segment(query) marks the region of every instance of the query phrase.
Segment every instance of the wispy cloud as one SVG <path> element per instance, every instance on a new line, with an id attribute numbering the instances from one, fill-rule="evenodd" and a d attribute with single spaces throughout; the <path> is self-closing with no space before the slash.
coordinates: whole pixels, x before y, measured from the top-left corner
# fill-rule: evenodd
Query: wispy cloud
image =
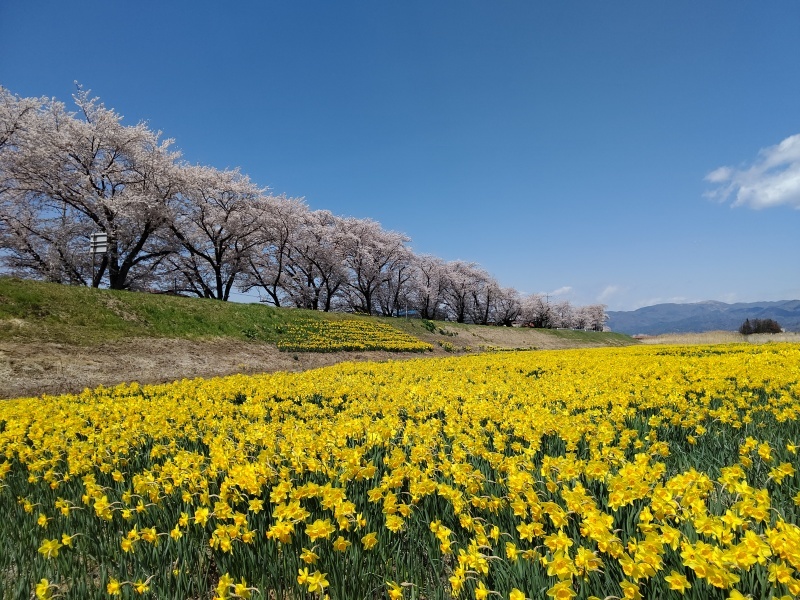
<path id="1" fill-rule="evenodd" d="M 739 169 L 726 166 L 718 168 L 706 175 L 705 180 L 713 184 L 718 184 L 717 188 L 707 193 L 707 197 L 724 202 L 733 197 L 733 206 L 747 206 L 757 209 L 786 205 L 800 210 L 800 133 L 785 139 L 778 144 L 761 150 L 755 160 Z"/>
<path id="2" fill-rule="evenodd" d="M 604 302 L 616 294 L 620 291 L 620 287 L 616 285 L 607 285 L 598 296 L 597 299 L 600 302 Z"/>
<path id="3" fill-rule="evenodd" d="M 573 288 L 570 286 L 563 286 L 557 289 L 546 293 L 547 295 L 552 296 L 561 296 L 569 294 Z"/>

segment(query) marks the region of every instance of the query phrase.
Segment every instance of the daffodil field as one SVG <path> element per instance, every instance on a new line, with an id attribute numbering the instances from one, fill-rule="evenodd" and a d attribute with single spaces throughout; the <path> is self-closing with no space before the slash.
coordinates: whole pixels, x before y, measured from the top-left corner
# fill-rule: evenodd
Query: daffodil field
<path id="1" fill-rule="evenodd" d="M 502 353 L 383 363 L 346 363 L 316 371 L 86 390 L 84 394 L 0 401 L 0 584 L 3 598 L 173 598 L 352 599 L 697 598 L 790 598 L 800 596 L 800 481 L 796 456 L 800 438 L 800 346 L 787 344 L 666 347 L 662 346 Z"/>
<path id="2" fill-rule="evenodd" d="M 431 344 L 422 341 L 389 325 L 373 321 L 347 320 L 300 320 L 295 323 L 281 327 L 281 338 L 277 343 L 278 348 L 285 351 L 306 352 L 318 352 L 383 350 L 405 352 L 421 352 L 433 350 Z"/>

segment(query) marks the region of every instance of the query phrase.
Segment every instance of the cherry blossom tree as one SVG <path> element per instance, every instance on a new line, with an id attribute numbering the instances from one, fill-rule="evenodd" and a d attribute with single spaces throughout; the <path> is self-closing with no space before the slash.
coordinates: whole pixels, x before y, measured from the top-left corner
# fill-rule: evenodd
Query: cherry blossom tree
<path id="1" fill-rule="evenodd" d="M 571 304 L 567 299 L 551 304 L 552 327 L 561 328 L 573 328 L 573 308 Z"/>
<path id="2" fill-rule="evenodd" d="M 56 283 L 87 285 L 91 282 L 91 257 L 87 252 L 88 240 L 92 224 L 75 219 L 64 211 L 56 212 L 48 211 L 36 197 L 12 192 L 0 195 L 0 258 L 7 271 L 18 277 L 40 279 Z"/>
<path id="3" fill-rule="evenodd" d="M 348 274 L 347 297 L 348 309 L 372 315 L 376 308 L 376 295 L 380 287 L 386 283 L 401 262 L 408 260 L 405 244 L 410 240 L 404 235 L 396 232 L 383 230 L 378 222 L 368 219 L 349 218 L 344 220 L 343 226 L 346 232 L 343 242 L 343 263 Z"/>
<path id="4" fill-rule="evenodd" d="M 62 205 L 59 210 L 53 210 L 48 198 L 22 189 L 17 179 L 21 166 L 19 160 L 20 152 L 28 145 L 36 142 L 38 134 L 43 125 L 42 114 L 48 110 L 48 99 L 19 98 L 0 86 L 0 261 L 9 273 L 22 277 L 40 278 L 50 282 L 86 284 L 90 273 L 91 262 L 86 252 L 90 227 L 84 222 L 67 213 Z"/>
<path id="5" fill-rule="evenodd" d="M 486 325 L 493 322 L 496 298 L 499 294 L 500 290 L 500 286 L 496 281 L 488 272 L 481 268 L 475 268 L 472 273 L 471 278 L 471 283 L 470 300 L 468 306 L 468 315 L 470 322 L 478 324 Z"/>
<path id="6" fill-rule="evenodd" d="M 149 276 L 172 250 L 164 234 L 169 214 L 167 206 L 177 193 L 176 162 L 178 154 L 169 150 L 171 140 L 160 140 L 160 133 L 151 131 L 143 122 L 133 126 L 123 125 L 121 116 L 80 89 L 74 97 L 78 112 L 68 113 L 63 103 L 52 101 L 40 105 L 28 128 L 2 159 L 4 195 L 9 198 L 3 205 L 27 203 L 27 209 L 16 212 L 35 232 L 30 239 L 49 240 L 48 228 L 59 215 L 65 221 L 89 225 L 91 231 L 107 233 L 108 250 L 101 258 L 89 283 L 97 288 L 105 277 L 113 290 L 135 287 Z M 69 253 L 62 250 L 78 242 L 73 237 L 67 244 L 63 239 L 47 242 L 56 249 L 49 254 L 67 258 Z M 61 234 L 86 235 L 88 228 L 77 231 L 67 227 Z M 80 265 L 70 264 L 66 271 L 82 273 Z M 26 252 L 24 246 L 17 245 L 18 254 Z M 88 238 L 83 239 L 88 252 Z"/>
<path id="7" fill-rule="evenodd" d="M 589 307 L 585 306 L 573 307 L 572 314 L 572 327 L 576 329 L 590 329 L 589 325 L 591 317 L 590 314 Z"/>
<path id="8" fill-rule="evenodd" d="M 446 271 L 447 267 L 445 261 L 440 258 L 430 255 L 413 256 L 412 264 L 414 275 L 411 284 L 411 293 L 412 305 L 422 319 L 445 319 L 444 294 Z"/>
<path id="9" fill-rule="evenodd" d="M 10 149 L 14 146 L 18 145 L 20 136 L 24 135 L 34 125 L 37 114 L 48 101 L 42 98 L 20 98 L 0 85 L 0 152 L 5 148 Z"/>
<path id="10" fill-rule="evenodd" d="M 595 331 L 603 331 L 607 322 L 609 317 L 606 311 L 607 306 L 603 304 L 595 304 L 584 307 L 588 315 L 587 327 Z"/>
<path id="11" fill-rule="evenodd" d="M 285 262 L 285 289 L 295 306 L 315 310 L 331 311 L 348 279 L 342 264 L 345 239 L 344 221 L 328 211 L 319 210 L 305 213 L 294 235 L 290 239 L 288 256 Z"/>
<path id="12" fill-rule="evenodd" d="M 604 304 L 573 308 L 568 301 L 550 303 L 544 295 L 521 296 L 514 288 L 505 288 L 475 263 L 414 255 L 404 234 L 385 230 L 373 220 L 337 217 L 328 211 L 310 211 L 301 199 L 267 195 L 240 172 L 179 163 L 179 154 L 144 123 L 124 125 L 121 116 L 79 88 L 74 98 L 77 110 L 70 113 L 63 103 L 45 98 L 19 98 L 0 86 L 0 263 L 7 272 L 61 283 L 141 289 L 154 284 L 208 298 L 227 300 L 235 286 L 245 292 L 256 288 L 270 304 L 322 310 L 346 310 L 397 316 L 410 307 L 425 319 L 447 318 L 460 322 L 547 327 L 571 327 L 602 330 L 607 320 Z M 88 248 L 92 233 L 106 233 L 109 247 L 95 265 Z"/>
<path id="13" fill-rule="evenodd" d="M 493 321 L 495 324 L 510 327 L 514 325 L 520 317 L 522 310 L 521 298 L 519 293 L 516 289 L 509 287 L 504 288 L 499 288 L 494 298 Z"/>
<path id="14" fill-rule="evenodd" d="M 171 204 L 169 227 L 181 251 L 169 256 L 169 262 L 180 280 L 179 290 L 188 292 L 199 297 L 228 300 L 234 285 L 247 264 L 250 254 L 259 241 L 261 232 L 259 217 L 265 209 L 264 192 L 237 171 L 224 171 L 202 166 L 183 166 L 180 170 L 180 193 Z"/>
<path id="15" fill-rule="evenodd" d="M 523 324 L 530 327 L 539 328 L 548 328 L 552 327 L 554 321 L 551 306 L 544 294 L 532 294 L 525 297 L 522 301 L 520 319 Z"/>
<path id="16" fill-rule="evenodd" d="M 376 292 L 377 303 L 380 308 L 380 313 L 385 316 L 399 316 L 407 313 L 411 304 L 412 284 L 414 275 L 413 254 L 408 247 L 402 246 L 398 251 L 395 257 L 387 267 L 384 280 Z"/>
<path id="17" fill-rule="evenodd" d="M 260 232 L 257 243 L 247 258 L 247 265 L 242 278 L 241 291 L 246 292 L 254 289 L 265 294 L 262 301 L 278 307 L 292 302 L 286 291 L 288 283 L 286 273 L 293 242 L 301 228 L 309 209 L 301 199 L 288 198 L 284 196 L 275 196 L 266 198 L 257 216 L 256 225 Z"/>
<path id="18" fill-rule="evenodd" d="M 474 300 L 473 295 L 476 290 L 476 282 L 484 275 L 481 269 L 474 263 L 457 260 L 446 263 L 443 292 L 443 300 L 448 312 L 448 318 L 462 324 L 467 321 Z"/>

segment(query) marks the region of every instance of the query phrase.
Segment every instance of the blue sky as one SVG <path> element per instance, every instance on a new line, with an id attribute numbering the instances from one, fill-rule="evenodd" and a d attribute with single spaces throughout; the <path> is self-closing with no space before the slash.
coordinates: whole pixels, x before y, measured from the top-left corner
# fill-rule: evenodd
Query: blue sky
<path id="1" fill-rule="evenodd" d="M 341 215 L 372 218 L 411 237 L 415 251 L 478 262 L 505 284 L 526 292 L 547 292 L 578 304 L 604 302 L 615 311 L 661 302 L 778 300 L 800 298 L 800 141 L 800 88 L 800 4 L 796 0 L 613 2 L 456 1 L 272 2 L 80 2 L 5 0 L 0 5 L 0 84 L 21 96 L 53 96 L 69 102 L 76 79 L 132 123 L 144 120 L 174 140 L 188 162 L 240 168 L 257 183 Z"/>

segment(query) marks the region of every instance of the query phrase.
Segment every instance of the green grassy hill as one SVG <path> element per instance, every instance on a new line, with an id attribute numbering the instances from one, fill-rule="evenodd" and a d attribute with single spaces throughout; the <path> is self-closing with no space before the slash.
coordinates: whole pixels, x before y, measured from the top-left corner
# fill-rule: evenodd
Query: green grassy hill
<path id="1" fill-rule="evenodd" d="M 623 334 L 574 331 L 557 331 L 494 327 L 423 321 L 416 319 L 382 318 L 273 307 L 257 304 L 246 304 L 142 293 L 85 288 L 0 277 L 0 341 L 47 342 L 86 346 L 133 337 L 181 338 L 185 339 L 224 338 L 246 342 L 264 342 L 294 349 L 293 343 L 301 331 L 325 331 L 324 323 L 350 321 L 387 325 L 445 351 L 476 351 L 490 349 L 564 347 L 631 344 L 635 341 Z"/>
<path id="2" fill-rule="evenodd" d="M 282 327 L 301 319 L 320 318 L 312 311 L 282 310 L 260 305 L 240 304 L 163 295 L 68 286 L 0 277 L 0 339 L 38 340 L 87 345 L 128 337 L 163 337 L 182 338 L 227 337 L 245 340 L 257 338 L 277 344 Z"/>

